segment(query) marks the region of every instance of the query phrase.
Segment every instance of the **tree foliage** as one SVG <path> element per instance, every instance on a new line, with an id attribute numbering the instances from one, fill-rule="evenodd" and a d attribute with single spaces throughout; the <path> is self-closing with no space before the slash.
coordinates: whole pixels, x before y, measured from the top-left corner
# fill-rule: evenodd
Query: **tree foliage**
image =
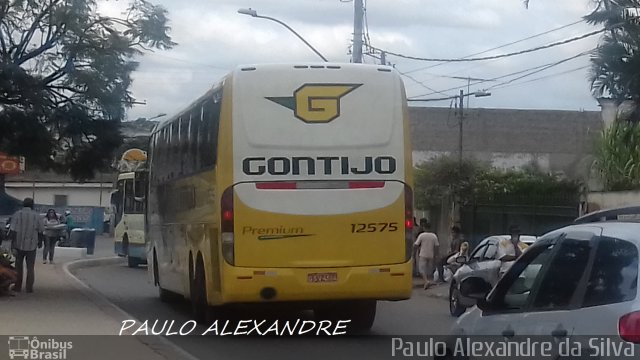
<path id="1" fill-rule="evenodd" d="M 600 43 L 591 59 L 592 64 L 590 77 L 593 92 L 595 96 L 610 96 L 619 103 L 630 99 L 636 104 L 640 102 L 640 24 L 637 20 L 625 15 L 625 10 L 631 8 L 640 8 L 640 0 L 601 0 L 596 2 L 596 9 L 584 18 L 589 24 L 606 26 L 609 30 L 602 37 Z M 638 120 L 638 112 L 634 114 L 634 120 Z"/>
<path id="2" fill-rule="evenodd" d="M 94 0 L 0 0 L 0 7 L 0 147 L 0 151 L 25 156 L 28 164 L 63 171 L 69 171 L 75 179 L 85 179 L 93 176 L 94 170 L 109 165 L 113 151 L 122 143 L 119 126 L 134 99 L 129 89 L 132 82 L 131 74 L 138 66 L 135 57 L 150 49 L 167 49 L 176 45 L 169 35 L 167 10 L 143 0 L 131 0 L 126 12 L 119 17 L 104 16 L 98 12 L 98 3 Z"/>
<path id="3" fill-rule="evenodd" d="M 574 199 L 578 196 L 582 185 L 577 181 L 560 178 L 544 173 L 532 165 L 522 170 L 513 170 L 505 171 L 493 168 L 487 164 L 467 159 L 460 164 L 457 159 L 447 156 L 443 156 L 417 166 L 416 171 L 416 203 L 419 208 L 427 208 L 438 205 L 444 200 L 451 198 L 455 199 L 464 205 L 480 202 L 488 203 L 509 201 L 515 199 L 519 202 L 533 201 L 539 204 Z"/>
<path id="4" fill-rule="evenodd" d="M 605 190 L 610 191 L 635 190 L 640 189 L 640 126 L 627 122 L 616 121 L 609 128 L 604 131 L 596 146 L 596 158 L 595 165 L 603 181 Z"/>

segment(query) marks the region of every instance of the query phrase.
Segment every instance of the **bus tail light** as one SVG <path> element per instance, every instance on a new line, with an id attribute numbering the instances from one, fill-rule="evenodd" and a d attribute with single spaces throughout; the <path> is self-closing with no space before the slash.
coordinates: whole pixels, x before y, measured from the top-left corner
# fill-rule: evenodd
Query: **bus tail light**
<path id="1" fill-rule="evenodd" d="M 631 343 L 640 344 L 640 311 L 636 311 L 628 314 L 619 319 L 618 328 L 619 326 L 619 334 L 622 339 Z"/>
<path id="2" fill-rule="evenodd" d="M 413 192 L 410 186 L 405 184 L 405 212 L 404 216 L 405 236 L 405 261 L 411 260 L 413 252 L 413 247 L 414 239 L 413 241 L 414 232 L 413 199 Z"/>
<path id="3" fill-rule="evenodd" d="M 225 261 L 231 265 L 234 265 L 234 219 L 233 196 L 233 188 L 229 187 L 223 192 L 221 200 L 221 239 L 222 253 Z"/>

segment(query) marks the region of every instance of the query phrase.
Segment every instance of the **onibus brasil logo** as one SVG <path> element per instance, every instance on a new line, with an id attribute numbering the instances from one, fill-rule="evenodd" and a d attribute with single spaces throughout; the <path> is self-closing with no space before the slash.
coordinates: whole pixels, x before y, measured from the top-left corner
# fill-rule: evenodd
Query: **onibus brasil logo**
<path id="1" fill-rule="evenodd" d="M 63 360 L 67 359 L 67 351 L 73 348 L 72 342 L 68 341 L 59 341 L 52 339 L 41 340 L 36 337 L 24 336 L 10 336 L 8 341 L 9 355 L 9 359 L 48 360 Z"/>
<path id="2" fill-rule="evenodd" d="M 293 97 L 266 97 L 270 100 L 294 111 L 295 117 L 307 123 L 327 123 L 339 117 L 340 115 L 340 106 L 341 98 L 348 94 L 363 84 L 305 84 L 294 91 Z"/>

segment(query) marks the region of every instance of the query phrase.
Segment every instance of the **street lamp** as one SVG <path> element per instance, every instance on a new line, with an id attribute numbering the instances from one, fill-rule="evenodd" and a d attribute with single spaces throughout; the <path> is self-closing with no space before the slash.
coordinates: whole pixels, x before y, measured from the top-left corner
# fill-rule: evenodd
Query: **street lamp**
<path id="1" fill-rule="evenodd" d="M 295 35 L 302 41 L 324 61 L 327 62 L 329 61 L 300 35 L 289 26 L 283 22 L 277 19 L 265 16 L 258 15 L 256 11 L 250 8 L 248 9 L 238 9 L 238 13 L 258 18 L 261 18 L 273 21 L 278 23 L 285 27 Z"/>

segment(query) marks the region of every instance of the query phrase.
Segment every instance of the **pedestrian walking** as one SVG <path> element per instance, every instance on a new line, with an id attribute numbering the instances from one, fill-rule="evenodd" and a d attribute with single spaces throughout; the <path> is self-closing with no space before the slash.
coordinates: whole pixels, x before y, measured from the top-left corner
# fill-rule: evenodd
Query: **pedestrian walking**
<path id="1" fill-rule="evenodd" d="M 427 222 L 427 219 L 424 218 L 420 219 L 419 225 L 414 216 L 413 242 L 415 242 L 420 234 L 425 231 L 424 226 Z M 419 265 L 418 249 L 414 247 L 413 254 L 412 259 L 413 257 L 413 270 L 414 276 L 418 277 L 420 276 Z"/>
<path id="2" fill-rule="evenodd" d="M 50 264 L 53 264 L 54 252 L 56 244 L 60 237 L 60 222 L 56 213 L 54 209 L 49 209 L 45 217 L 44 222 L 44 233 L 45 237 L 43 253 L 43 263 L 46 264 L 47 262 L 47 255 Z"/>
<path id="3" fill-rule="evenodd" d="M 418 254 L 419 262 L 419 269 L 424 281 L 424 288 L 425 290 L 432 284 L 436 255 L 438 252 L 439 244 L 438 239 L 436 234 L 430 231 L 430 224 L 426 221 L 423 226 L 424 232 L 420 234 L 414 244 L 419 250 Z"/>
<path id="4" fill-rule="evenodd" d="M 34 205 L 33 199 L 29 198 L 25 198 L 23 202 L 23 208 L 15 213 L 12 217 L 11 226 L 11 230 L 15 232 L 16 239 L 15 241 L 16 259 L 15 263 L 18 277 L 13 289 L 16 292 L 20 292 L 22 288 L 25 261 L 27 270 L 26 281 L 26 292 L 32 293 L 35 280 L 35 272 L 34 268 L 37 248 L 41 247 L 40 237 L 44 230 L 44 223 L 39 214 L 33 209 Z"/>

